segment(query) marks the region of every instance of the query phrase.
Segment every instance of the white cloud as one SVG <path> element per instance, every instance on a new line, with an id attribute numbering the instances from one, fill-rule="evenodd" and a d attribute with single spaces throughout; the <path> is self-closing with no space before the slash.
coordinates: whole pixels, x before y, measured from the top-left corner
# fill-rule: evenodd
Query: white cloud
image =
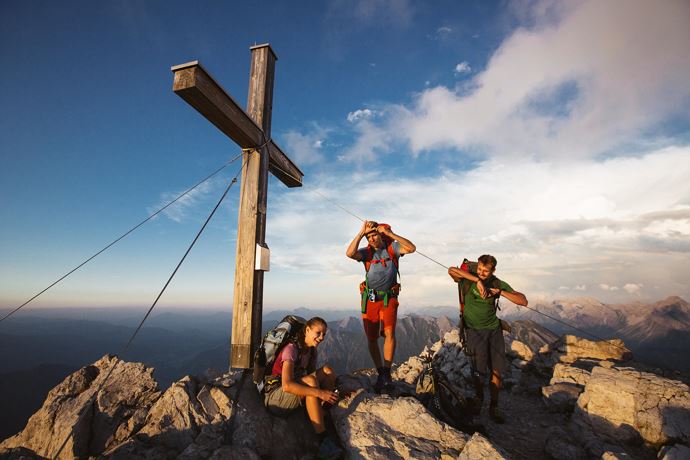
<path id="1" fill-rule="evenodd" d="M 353 123 L 357 122 L 361 120 L 369 119 L 375 116 L 375 112 L 370 109 L 366 108 L 364 109 L 358 109 L 352 112 L 348 112 L 347 118 L 348 122 Z"/>
<path id="2" fill-rule="evenodd" d="M 624 285 L 623 289 L 627 291 L 628 293 L 633 294 L 639 294 L 641 289 L 643 286 L 642 284 L 632 283 L 628 283 Z"/>
<path id="3" fill-rule="evenodd" d="M 454 70 L 455 74 L 458 75 L 467 74 L 471 72 L 472 71 L 471 67 L 467 61 L 464 61 L 458 64 L 457 64 Z"/>
<path id="4" fill-rule="evenodd" d="M 683 1 L 649 2 L 644 0 L 614 1 L 589 0 L 576 3 L 544 2 L 528 3 L 534 7 L 529 28 L 519 28 L 505 40 L 491 57 L 483 71 L 476 74 L 470 82 L 457 88 L 434 87 L 423 90 L 411 105 L 380 122 L 378 129 L 391 132 L 398 140 L 408 143 L 414 153 L 443 148 L 480 149 L 488 156 L 531 157 L 541 160 L 554 159 L 596 158 L 604 154 L 624 154 L 646 148 L 650 142 L 669 142 L 663 129 L 680 119 L 686 122 L 690 114 L 690 35 L 687 19 L 690 15 L 690 3 Z"/>
<path id="5" fill-rule="evenodd" d="M 316 124 L 312 124 L 305 133 L 294 130 L 288 131 L 284 136 L 286 154 L 298 165 L 311 165 L 319 163 L 323 161 L 324 155 L 322 151 L 325 140 L 332 130 L 324 128 Z"/>
<path id="6" fill-rule="evenodd" d="M 212 179 L 201 184 L 193 190 L 165 209 L 162 214 L 174 222 L 181 223 L 187 220 L 201 205 L 206 203 L 210 195 L 219 189 L 221 182 L 217 179 Z M 147 207 L 147 213 L 152 214 L 160 209 L 182 194 L 184 190 L 173 192 L 164 192 L 160 194 L 160 201 L 157 205 Z"/>
<path id="7" fill-rule="evenodd" d="M 570 290 L 612 301 L 622 301 L 631 294 L 623 286 L 638 278 L 646 284 L 661 287 L 659 292 L 647 295 L 690 295 L 690 290 L 683 275 L 690 250 L 690 233 L 679 235 L 648 230 L 653 222 L 670 220 L 683 229 L 690 220 L 690 147 L 658 150 L 637 158 L 614 158 L 598 163 L 583 160 L 565 165 L 532 161 L 528 159 L 510 161 L 490 160 L 467 172 L 446 171 L 438 176 L 405 179 L 376 172 L 341 173 L 324 178 L 312 177 L 311 185 L 361 218 L 387 221 L 402 235 L 410 238 L 421 252 L 445 265 L 457 264 L 462 257 L 475 258 L 486 252 L 498 256 L 498 274 L 518 290 L 532 296 L 558 293 L 561 286 L 574 286 Z M 362 223 L 306 189 L 271 196 L 272 209 L 269 214 L 268 241 L 273 253 L 272 267 L 298 277 L 280 293 L 294 292 L 294 302 L 314 282 L 328 287 L 334 305 L 345 306 L 361 275 L 361 267 L 344 257 L 344 250 Z M 401 262 L 405 302 L 414 305 L 452 305 L 454 293 L 444 269 L 418 255 L 410 255 Z"/>
<path id="8" fill-rule="evenodd" d="M 441 40 L 449 39 L 453 31 L 453 28 L 446 26 L 439 27 L 432 33 L 427 34 L 427 38 L 434 41 Z"/>

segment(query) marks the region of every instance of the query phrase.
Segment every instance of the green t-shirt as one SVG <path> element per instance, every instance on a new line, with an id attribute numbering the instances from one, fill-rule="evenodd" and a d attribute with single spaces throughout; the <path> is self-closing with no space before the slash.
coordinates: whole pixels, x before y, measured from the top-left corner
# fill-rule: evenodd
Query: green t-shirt
<path id="1" fill-rule="evenodd" d="M 494 305 L 495 297 L 482 298 L 477 288 L 476 283 L 472 283 L 468 280 L 463 280 L 460 282 L 471 283 L 471 287 L 465 298 L 464 317 L 467 326 L 473 329 L 496 329 L 501 325 L 496 315 L 496 311 Z M 500 280 L 500 290 L 511 293 L 515 291 L 506 283 Z"/>

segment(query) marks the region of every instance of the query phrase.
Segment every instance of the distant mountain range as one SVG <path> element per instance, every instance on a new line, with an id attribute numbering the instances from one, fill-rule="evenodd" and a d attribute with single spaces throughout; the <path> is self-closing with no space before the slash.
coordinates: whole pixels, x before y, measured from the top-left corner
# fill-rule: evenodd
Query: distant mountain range
<path id="1" fill-rule="evenodd" d="M 621 338 L 633 352 L 636 359 L 659 367 L 690 372 L 690 361 L 687 356 L 690 345 L 690 305 L 682 298 L 674 296 L 652 304 L 635 303 L 629 304 L 605 304 L 592 298 L 581 298 L 565 300 L 555 300 L 549 303 L 539 303 L 528 306 L 536 311 L 511 305 L 504 308 L 499 314 L 507 320 L 530 319 L 559 334 L 566 333 L 583 336 L 582 333 L 567 326 L 563 322 L 602 338 Z"/>

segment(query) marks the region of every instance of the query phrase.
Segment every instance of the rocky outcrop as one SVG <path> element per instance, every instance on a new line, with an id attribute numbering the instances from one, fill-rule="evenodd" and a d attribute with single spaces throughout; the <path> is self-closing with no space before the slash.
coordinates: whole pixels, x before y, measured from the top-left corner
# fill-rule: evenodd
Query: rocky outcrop
<path id="1" fill-rule="evenodd" d="M 74 373 L 50 393 L 42 409 L 34 415 L 24 431 L 0 444 L 0 459 L 56 457 L 63 441 L 68 440 L 58 458 L 150 459 L 209 459 L 312 458 L 318 447 L 318 439 L 303 411 L 297 411 L 285 418 L 274 416 L 267 412 L 260 397 L 247 373 L 214 374 L 198 377 L 188 376 L 174 383 L 162 395 L 152 377 L 152 369 L 108 356 Z M 338 383 L 343 394 L 349 394 L 330 410 L 337 432 L 351 458 L 458 458 L 470 436 L 438 420 L 413 397 L 393 397 L 372 393 L 370 375 L 344 376 Z M 108 378 L 109 370 L 116 364 L 115 369 Z"/>
<path id="2" fill-rule="evenodd" d="M 433 361 L 438 368 L 446 377 L 460 392 L 464 393 L 471 375 L 471 368 L 469 360 L 462 349 L 458 330 L 454 329 L 444 335 L 443 339 L 437 342 L 430 347 L 425 347 L 419 356 L 413 356 L 394 370 L 393 378 L 413 386 L 425 366 Z"/>
<path id="3" fill-rule="evenodd" d="M 149 409 L 160 394 L 156 383 L 152 376 L 153 370 L 138 363 L 128 363 L 111 356 L 106 356 L 93 364 L 83 368 L 72 374 L 49 393 L 41 409 L 30 418 L 24 430 L 0 444 L 0 448 L 24 447 L 41 456 L 53 458 L 60 452 L 61 458 L 85 457 L 98 454 L 129 437 L 142 426 Z"/>
<path id="4" fill-rule="evenodd" d="M 585 339 L 572 335 L 565 335 L 563 340 L 559 347 L 559 361 L 570 363 L 583 359 L 609 360 L 616 361 L 626 361 L 632 359 L 632 352 L 627 348 L 622 340 L 618 339 L 614 339 L 606 341 L 593 341 Z"/>
<path id="5" fill-rule="evenodd" d="M 573 384 L 560 382 L 542 388 L 542 393 L 545 404 L 548 410 L 554 412 L 569 412 L 573 410 L 579 397 L 583 390 L 580 386 Z"/>
<path id="6" fill-rule="evenodd" d="M 351 458 L 372 459 L 412 458 L 421 459 L 456 458 L 463 449 L 469 436 L 437 420 L 413 397 L 392 398 L 386 395 L 376 397 L 361 388 L 349 398 L 341 402 L 331 411 L 338 434 Z"/>
<path id="7" fill-rule="evenodd" d="M 507 344 L 523 343 L 507 349 L 512 361 L 504 381 L 511 393 L 500 397 L 509 422 L 500 427 L 481 415 L 468 425 L 452 424 L 466 431 L 481 430 L 483 435 L 462 432 L 438 419 L 415 398 L 415 382 L 431 361 L 461 395 L 471 396 L 471 366 L 462 349 L 457 329 L 446 333 L 442 339 L 400 365 L 394 371 L 394 396 L 373 393 L 374 370 L 366 370 L 338 378 L 338 388 L 345 397 L 330 410 L 335 428 L 349 458 L 375 459 L 392 458 L 508 458 L 554 458 L 558 459 L 615 458 L 684 458 L 690 443 L 690 396 L 686 384 L 655 374 L 627 360 L 630 356 L 622 341 L 593 342 L 570 335 L 558 340 L 528 322 L 519 322 L 505 338 Z M 302 410 L 282 419 L 268 414 L 247 373 L 238 372 L 182 378 L 161 394 L 152 376 L 153 369 L 108 356 L 74 373 L 50 392 L 42 408 L 32 417 L 24 431 L 0 444 L 0 459 L 54 457 L 67 439 L 59 458 L 154 459 L 210 459 L 312 458 L 319 442 Z"/>
<path id="8" fill-rule="evenodd" d="M 629 442 L 640 439 L 657 446 L 669 443 L 681 443 L 688 444 L 690 440 L 690 394 L 688 386 L 682 383 L 630 368 L 615 368 L 595 367 L 578 402 L 573 418 L 577 423 L 591 428 L 597 433 L 616 441 Z"/>
<path id="9" fill-rule="evenodd" d="M 495 460 L 510 459 L 507 453 L 502 449 L 496 446 L 482 435 L 478 433 L 475 433 L 466 444 L 465 447 L 458 458 L 458 460 L 465 460 L 482 459 Z"/>

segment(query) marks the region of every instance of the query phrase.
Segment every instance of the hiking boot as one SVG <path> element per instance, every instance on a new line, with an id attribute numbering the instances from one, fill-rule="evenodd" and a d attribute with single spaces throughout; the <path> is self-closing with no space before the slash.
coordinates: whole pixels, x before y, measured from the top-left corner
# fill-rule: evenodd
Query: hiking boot
<path id="1" fill-rule="evenodd" d="M 374 385 L 374 390 L 375 392 L 380 394 L 386 385 L 386 380 L 384 375 L 380 373 L 378 376 L 376 381 Z"/>
<path id="2" fill-rule="evenodd" d="M 495 406 L 490 408 L 490 410 L 489 415 L 491 420 L 496 423 L 501 424 L 505 423 L 506 420 L 504 415 L 497 406 Z"/>
<path id="3" fill-rule="evenodd" d="M 321 460 L 336 460 L 342 458 L 344 451 L 339 444 L 332 435 L 328 435 L 321 443 L 317 454 L 317 458 Z"/>
<path id="4" fill-rule="evenodd" d="M 384 389 L 389 390 L 393 389 L 394 386 L 393 383 L 392 377 L 389 370 L 388 372 L 383 375 L 384 387 Z"/>

